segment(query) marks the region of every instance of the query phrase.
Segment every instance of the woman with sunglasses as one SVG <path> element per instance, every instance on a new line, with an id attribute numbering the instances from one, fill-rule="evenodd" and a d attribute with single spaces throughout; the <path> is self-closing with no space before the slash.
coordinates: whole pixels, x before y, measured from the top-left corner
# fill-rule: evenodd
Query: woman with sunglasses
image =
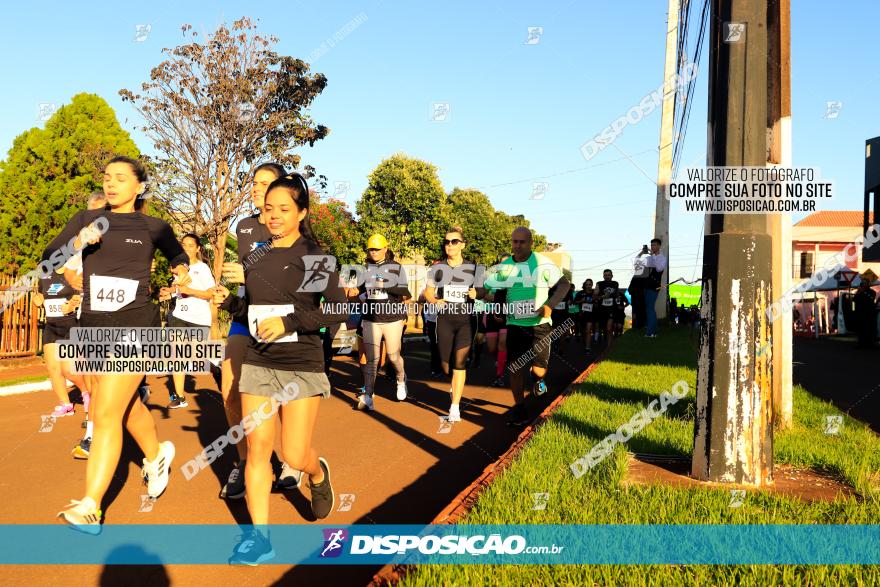
<path id="1" fill-rule="evenodd" d="M 373 396 L 379 360 L 380 344 L 384 341 L 387 361 L 393 365 L 396 376 L 396 396 L 399 402 L 407 398 L 406 376 L 401 351 L 402 334 L 407 316 L 405 302 L 412 297 L 407 285 L 407 276 L 402 266 L 393 259 L 386 238 L 380 234 L 374 234 L 367 241 L 367 272 L 365 281 L 359 288 L 360 296 L 363 300 L 362 341 L 367 363 L 363 366 L 364 387 L 358 398 L 358 410 L 374 410 Z"/>
<path id="2" fill-rule="evenodd" d="M 429 271 L 428 282 L 424 295 L 426 301 L 437 308 L 437 337 L 441 363 L 444 373 L 452 376 L 451 403 L 447 420 L 451 422 L 461 421 L 460 402 L 466 379 L 466 361 L 474 341 L 476 330 L 475 316 L 473 311 L 475 299 L 485 297 L 486 289 L 474 287 L 478 265 L 464 259 L 462 254 L 465 244 L 461 227 L 456 226 L 448 230 L 443 241 L 444 259 L 434 264 Z"/>

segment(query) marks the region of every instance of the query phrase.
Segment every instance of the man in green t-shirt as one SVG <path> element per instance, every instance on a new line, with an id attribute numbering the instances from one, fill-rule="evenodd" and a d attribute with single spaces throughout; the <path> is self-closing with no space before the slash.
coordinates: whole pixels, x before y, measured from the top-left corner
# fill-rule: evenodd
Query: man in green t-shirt
<path id="1" fill-rule="evenodd" d="M 519 426 L 528 422 L 524 391 L 526 371 L 529 365 L 534 376 L 533 395 L 541 395 L 547 391 L 545 377 L 549 360 L 551 337 L 551 314 L 553 307 L 566 298 L 571 285 L 556 265 L 545 256 L 532 251 L 532 235 L 530 230 L 524 227 L 514 229 L 511 239 L 512 256 L 490 270 L 484 285 L 491 292 L 506 290 L 505 310 L 507 327 L 508 365 L 515 404 L 509 414 L 508 425 Z M 553 295 L 549 293 L 551 288 L 555 289 Z"/>

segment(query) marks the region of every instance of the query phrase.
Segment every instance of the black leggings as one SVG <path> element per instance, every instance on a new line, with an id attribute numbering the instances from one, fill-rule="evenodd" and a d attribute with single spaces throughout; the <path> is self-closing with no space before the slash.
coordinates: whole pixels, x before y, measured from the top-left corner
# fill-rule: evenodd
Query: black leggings
<path id="1" fill-rule="evenodd" d="M 466 362 L 474 337 L 474 327 L 473 320 L 462 321 L 444 320 L 442 316 L 438 316 L 437 325 L 437 337 L 440 356 L 444 371 L 448 374 L 450 366 L 454 370 L 465 370 Z"/>

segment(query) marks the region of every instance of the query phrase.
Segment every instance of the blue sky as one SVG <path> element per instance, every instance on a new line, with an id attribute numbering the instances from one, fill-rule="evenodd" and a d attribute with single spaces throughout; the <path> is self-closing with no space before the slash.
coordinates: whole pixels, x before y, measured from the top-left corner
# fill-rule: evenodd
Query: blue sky
<path id="1" fill-rule="evenodd" d="M 367 19 L 312 64 L 328 77 L 328 87 L 313 105 L 313 118 L 331 128 L 331 136 L 299 154 L 331 180 L 352 183 L 347 199 L 351 208 L 366 185 L 367 174 L 384 158 L 400 151 L 435 163 L 445 188 L 472 187 L 486 191 L 497 208 L 530 218 L 535 228 L 573 253 L 575 279 L 600 278 L 603 267 L 612 267 L 621 281 L 629 281 L 629 256 L 652 237 L 655 186 L 645 175 L 656 176 L 660 109 L 625 130 L 613 145 L 587 163 L 578 148 L 662 83 L 667 0 L 624 0 L 618 1 L 445 3 L 384 2 L 217 2 L 91 3 L 88 8 L 61 2 L 17 3 L 6 8 L 0 26 L 5 89 L 0 98 L 0 149 L 5 155 L 16 135 L 38 124 L 39 103 L 65 104 L 76 92 L 95 92 L 108 101 L 142 150 L 149 152 L 149 142 L 134 129 L 139 117 L 117 96 L 120 88 L 136 89 L 162 59 L 161 49 L 181 43 L 180 25 L 187 22 L 202 33 L 246 15 L 260 19 L 260 31 L 280 38 L 276 51 L 305 59 L 361 12 Z M 792 81 L 794 165 L 819 167 L 836 185 L 838 195 L 821 209 L 862 209 L 864 140 L 880 134 L 880 73 L 870 39 L 880 18 L 880 4 L 874 0 L 848 1 L 846 11 L 812 1 L 792 2 Z M 701 218 L 672 210 L 670 279 L 699 277 Z M 706 76 L 700 73 L 681 165 L 705 163 Z M 431 121 L 432 103 L 449 103 L 451 110 L 446 122 Z M 530 25 L 544 27 L 538 44 L 525 44 Z M 544 199 L 531 199 L 534 182 L 548 182 Z M 826 101 L 842 103 L 838 117 L 826 118 Z M 135 25 L 150 25 L 148 38 L 135 43 Z"/>

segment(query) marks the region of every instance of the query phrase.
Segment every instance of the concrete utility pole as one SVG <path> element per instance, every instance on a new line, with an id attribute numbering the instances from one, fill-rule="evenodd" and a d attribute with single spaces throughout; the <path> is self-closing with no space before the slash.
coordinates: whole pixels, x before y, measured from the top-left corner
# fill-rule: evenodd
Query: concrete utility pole
<path id="1" fill-rule="evenodd" d="M 664 96 L 661 113 L 661 124 L 655 216 L 654 235 L 662 240 L 662 249 L 670 260 L 669 225 L 670 203 L 665 196 L 672 176 L 674 115 L 676 92 L 675 78 L 677 69 L 678 56 L 677 52 L 680 0 L 669 0 L 665 55 L 664 78 Z M 670 269 L 668 265 L 661 279 L 661 288 L 655 304 L 657 318 L 665 318 L 667 314 L 668 286 Z"/>
<path id="2" fill-rule="evenodd" d="M 704 249 L 702 315 L 692 475 L 701 480 L 756 485 L 772 483 L 773 451 L 771 360 L 771 327 L 765 311 L 772 301 L 772 244 L 765 215 L 717 214 L 707 216 Z M 768 73 L 768 0 L 711 0 L 708 155 L 710 166 L 765 166 L 767 162 Z"/>
<path id="3" fill-rule="evenodd" d="M 769 94 L 768 128 L 770 140 L 768 163 L 788 166 L 792 164 L 791 130 L 790 0 L 771 0 L 768 15 L 768 33 L 770 37 L 768 51 L 768 72 Z M 792 422 L 792 393 L 793 317 L 791 312 L 785 312 L 772 324 L 772 340 L 773 403 L 774 423 L 777 429 L 791 428 Z M 768 214 L 773 242 L 773 260 L 772 271 L 774 300 L 778 298 L 793 285 L 791 236 L 792 226 L 791 214 Z"/>

